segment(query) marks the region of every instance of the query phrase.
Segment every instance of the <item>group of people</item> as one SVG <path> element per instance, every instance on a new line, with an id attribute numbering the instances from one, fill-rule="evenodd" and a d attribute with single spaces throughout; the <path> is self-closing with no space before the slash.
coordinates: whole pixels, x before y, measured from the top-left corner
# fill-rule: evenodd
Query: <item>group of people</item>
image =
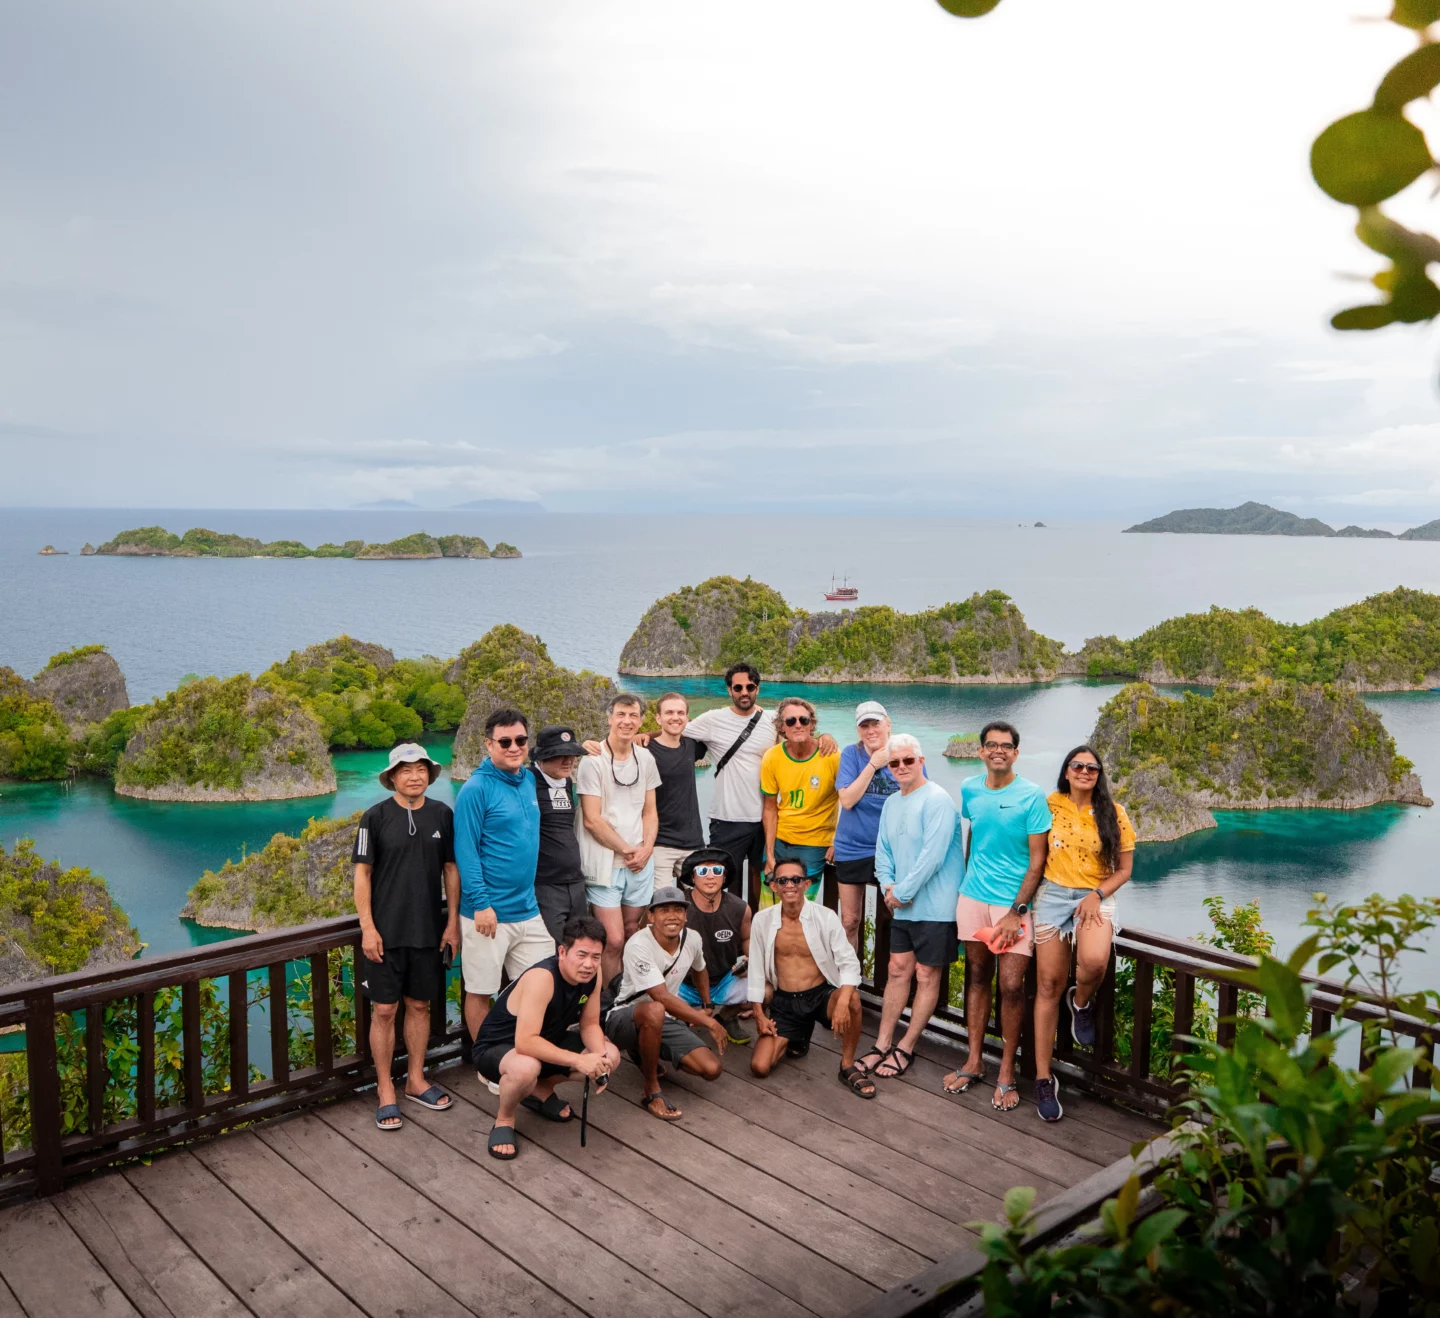
<path id="1" fill-rule="evenodd" d="M 496 1159 L 515 1158 L 517 1107 L 561 1123 L 576 1115 L 553 1089 L 564 1078 L 586 1078 L 600 1091 L 624 1054 L 641 1070 L 643 1106 L 660 1120 L 681 1118 L 660 1087 L 666 1066 L 713 1081 L 728 1043 L 751 1045 L 750 1072 L 759 1078 L 808 1050 L 816 1024 L 832 1029 L 840 1046 L 838 1079 L 858 1097 L 874 1098 L 878 1082 L 904 1077 L 962 944 L 969 969 L 967 1021 L 988 1022 L 997 977 L 1003 1052 L 990 1103 L 1003 1113 L 1019 1106 L 1015 1059 L 1026 1008 L 1024 981 L 1032 958 L 1037 968 L 1035 1108 L 1049 1122 L 1064 1114 L 1050 1063 L 1063 998 L 1078 1045 L 1096 1043 L 1095 996 L 1108 964 L 1117 890 L 1129 879 L 1135 835 L 1092 747 L 1081 745 L 1064 758 L 1054 793 L 1015 775 L 1020 733 L 1007 721 L 989 721 L 979 736 L 985 772 L 962 783 L 959 803 L 929 778 L 920 741 L 893 729 L 883 704 L 867 699 L 855 709 L 856 739 L 843 747 L 819 732 L 814 705 L 794 695 L 762 710 L 758 670 L 738 663 L 724 674 L 729 704 L 691 716 L 683 694 L 660 697 L 657 733 L 642 733 L 645 703 L 631 692 L 612 697 L 603 741 L 581 741 L 572 727 L 532 729 L 521 710 L 496 709 L 485 722 L 486 757 L 459 792 L 454 811 L 425 795 L 440 767 L 415 743 L 395 747 L 380 782 L 393 794 L 361 816 L 354 846 L 356 906 L 362 929 L 361 984 L 369 998 L 381 1130 L 404 1124 L 390 1073 L 399 1000 L 405 999 L 406 1099 L 443 1111 L 454 1099 L 423 1074 L 429 1008 L 452 956 L 461 957 L 464 1025 L 477 1071 L 500 1100 L 487 1148 Z M 875 1044 L 861 1056 L 860 943 L 869 888 L 892 914 L 887 980 Z M 972 1029 L 967 1060 L 942 1083 L 957 1095 L 986 1083 L 983 1029 Z M 699 805 L 695 766 L 706 758 L 715 766 L 707 839 Z M 827 865 L 838 882 L 838 913 L 816 901 Z M 752 911 L 764 882 L 775 902 Z"/>

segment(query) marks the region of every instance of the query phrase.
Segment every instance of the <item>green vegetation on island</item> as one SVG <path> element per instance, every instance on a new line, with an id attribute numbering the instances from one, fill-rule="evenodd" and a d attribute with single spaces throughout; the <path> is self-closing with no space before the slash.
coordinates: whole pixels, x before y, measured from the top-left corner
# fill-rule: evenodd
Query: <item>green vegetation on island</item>
<path id="1" fill-rule="evenodd" d="M 1103 706 L 1090 741 L 1106 762 L 1118 798 L 1126 805 L 1141 841 L 1169 840 L 1215 824 L 1210 810 L 1302 806 L 1350 809 L 1392 800 L 1429 805 L 1410 762 L 1398 753 L 1379 716 L 1351 688 L 1262 679 L 1245 686 L 1220 686 L 1210 695 L 1188 692 L 1169 698 L 1143 682 L 1128 685 Z"/>
<path id="2" fill-rule="evenodd" d="M 977 760 L 981 758 L 981 747 L 978 732 L 962 732 L 951 735 L 943 752 L 944 757 L 952 759 Z"/>
<path id="3" fill-rule="evenodd" d="M 493 709 L 506 705 L 518 708 L 528 716 L 533 731 L 548 724 L 562 723 L 573 727 L 581 739 L 603 737 L 606 728 L 605 705 L 617 689 L 609 678 L 586 671 L 575 672 L 554 663 L 541 639 L 507 624 L 495 627 L 460 653 L 451 665 L 446 675 L 464 691 L 467 701 L 466 712 L 456 736 L 450 773 L 455 782 L 467 779 L 484 757 L 484 720 Z"/>
<path id="4" fill-rule="evenodd" d="M 298 836 L 278 832 L 261 851 L 250 854 L 238 862 L 227 861 L 219 871 L 206 871 L 191 889 L 181 916 L 203 925 L 259 932 L 354 913 L 351 850 L 360 810 L 347 817 L 312 820 Z"/>
<path id="5" fill-rule="evenodd" d="M 1440 683 L 1440 595 L 1398 587 L 1304 624 L 1280 624 L 1257 609 L 1231 610 L 1212 607 L 1209 611 L 1166 620 L 1130 641 L 1106 637 L 1088 639 L 1078 655 L 1067 657 L 1063 670 L 1092 677 L 1138 677 L 1156 684 L 1246 682 L 1262 676 L 1307 682 L 1342 683 L 1364 690 L 1424 689 Z"/>
<path id="6" fill-rule="evenodd" d="M 0 843 L 0 988 L 22 981 L 76 971 L 86 967 L 132 960 L 143 946 L 124 912 L 113 901 L 104 880 L 84 867 L 64 868 L 35 854 L 31 839 L 21 839 L 9 854 Z"/>
<path id="7" fill-rule="evenodd" d="M 270 692 L 242 674 L 226 679 L 206 677 L 188 683 L 148 706 L 115 765 L 115 790 L 120 795 L 174 801 L 270 800 L 320 795 L 336 790 L 335 774 L 317 720 L 293 695 Z"/>
<path id="8" fill-rule="evenodd" d="M 34 686 L 7 667 L 0 667 L 0 778 L 27 781 L 41 781 L 62 778 L 68 774 L 72 751 L 69 727 L 51 702 L 38 695 Z"/>
<path id="9" fill-rule="evenodd" d="M 87 543 L 82 555 L 245 558 L 256 557 L 289 558 L 419 559 L 448 557 L 463 558 L 520 558 L 519 549 L 500 541 L 492 552 L 481 537 L 456 534 L 434 537 L 422 531 L 390 542 L 368 544 L 362 540 L 349 540 L 342 544 L 326 543 L 313 549 L 296 540 L 262 541 L 256 538 L 195 527 L 179 536 L 157 525 L 124 530 L 95 549 Z"/>
<path id="10" fill-rule="evenodd" d="M 117 662 L 101 645 L 89 644 L 55 655 L 34 679 L 35 694 L 51 702 L 76 736 L 82 735 L 90 725 L 102 722 L 112 714 L 128 708 L 130 703 L 124 676 Z"/>
<path id="11" fill-rule="evenodd" d="M 618 671 L 632 675 L 669 676 L 722 673 L 730 663 L 744 660 L 756 664 L 769 679 L 786 677 L 814 682 L 858 681 L 1001 682 L 1047 681 L 1055 675 L 1064 654 L 1062 645 L 1027 628 L 1022 614 L 1005 593 L 993 590 L 916 614 L 903 614 L 885 605 L 814 614 L 791 608 L 775 590 L 761 583 L 722 575 L 664 597 L 649 608 L 623 649 Z"/>
<path id="12" fill-rule="evenodd" d="M 1178 510 L 1125 529 L 1125 533 L 1156 533 L 1286 535 L 1290 536 L 1390 538 L 1392 533 L 1377 529 L 1364 529 L 1351 525 L 1340 532 L 1316 518 L 1303 518 L 1252 500 L 1232 509 L 1200 508 Z"/>

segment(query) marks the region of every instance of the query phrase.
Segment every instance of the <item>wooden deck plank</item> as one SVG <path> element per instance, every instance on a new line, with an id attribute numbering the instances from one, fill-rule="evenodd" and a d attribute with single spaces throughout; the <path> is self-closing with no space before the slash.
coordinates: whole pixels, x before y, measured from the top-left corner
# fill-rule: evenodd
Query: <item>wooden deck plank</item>
<path id="1" fill-rule="evenodd" d="M 257 1127 L 259 1138 L 336 1202 L 343 1203 L 370 1228 L 465 1307 L 488 1318 L 578 1318 L 579 1310 L 516 1264 L 465 1223 L 451 1216 L 312 1113 L 302 1117 Z M 368 1096 L 351 1101 L 370 1119 L 374 1103 Z"/>
<path id="2" fill-rule="evenodd" d="M 957 1118 L 947 1130 L 913 1118 L 906 1104 L 909 1089 L 868 1101 L 859 1100 L 839 1085 L 828 1062 L 816 1067 L 813 1057 L 783 1061 L 766 1079 L 754 1081 L 757 1088 L 771 1090 L 914 1158 L 919 1158 L 1000 1198 L 1014 1185 L 1033 1185 L 1040 1200 L 1051 1197 L 1083 1176 L 1066 1179 L 1064 1166 L 1052 1168 L 1047 1160 L 1038 1157 L 1026 1166 L 1023 1152 L 968 1115 L 957 1105 Z M 1084 1176 L 1094 1172 L 1094 1165 L 1072 1157 L 1068 1162 L 1084 1168 Z M 1051 1175 L 1041 1175 L 1036 1168 L 1043 1165 Z M 1049 1159 L 1050 1146 L 1039 1146 Z"/>
<path id="3" fill-rule="evenodd" d="M 9 1286 L 0 1277 L 0 1318 L 27 1318 Z M 4 1217 L 0 1215 L 0 1225 L 5 1221 Z"/>
<path id="4" fill-rule="evenodd" d="M 148 1166 L 125 1169 L 123 1176 L 169 1225 L 259 1318 L 358 1318 L 362 1311 L 352 1303 L 187 1150 L 169 1154 Z"/>
<path id="5" fill-rule="evenodd" d="M 104 1175 L 80 1182 L 52 1200 L 75 1232 L 144 1318 L 187 1318 L 191 1315 L 243 1316 L 248 1310 L 121 1175 Z"/>
<path id="6" fill-rule="evenodd" d="M 500 1163 L 488 1157 L 484 1146 L 489 1120 L 473 1121 L 474 1109 L 465 1104 L 448 1113 L 431 1113 L 415 1109 L 433 1121 L 418 1121 L 408 1109 L 404 1138 L 375 1129 L 372 1110 L 347 1103 L 319 1111 L 318 1117 L 457 1220 L 469 1223 L 497 1248 L 593 1318 L 683 1318 L 700 1312 L 652 1278 L 686 1270 L 688 1258 L 660 1258 L 654 1241 L 637 1236 L 627 1257 L 600 1241 L 607 1224 L 590 1208 L 578 1229 L 559 1215 L 568 1205 L 533 1201 L 483 1164 L 524 1171 L 517 1183 L 539 1186 L 545 1170 L 533 1149 L 525 1149 L 516 1162 Z M 432 1077 L 454 1093 L 457 1069 Z M 647 1251 L 647 1262 L 638 1263 L 636 1250 Z"/>
<path id="7" fill-rule="evenodd" d="M 194 1156 L 358 1307 L 373 1318 L 399 1318 L 423 1314 L 430 1318 L 464 1318 L 468 1311 L 389 1244 L 301 1174 L 251 1132 L 198 1146 Z"/>
<path id="8" fill-rule="evenodd" d="M 813 1252 L 883 1289 L 898 1283 L 926 1266 L 924 1257 L 862 1223 L 854 1221 L 794 1187 L 781 1175 L 758 1171 L 732 1155 L 689 1134 L 680 1122 L 661 1122 L 632 1103 L 598 1103 L 591 1106 L 591 1125 L 703 1190 L 723 1186 L 726 1199 L 759 1222 L 782 1223 L 787 1234 Z"/>
<path id="9" fill-rule="evenodd" d="M 678 1232 L 705 1249 L 715 1251 L 744 1271 L 805 1309 L 829 1317 L 846 1314 L 877 1293 L 877 1288 L 798 1243 L 773 1222 L 759 1222 L 724 1199 L 729 1187 L 717 1185 L 713 1194 L 676 1175 L 592 1126 L 587 1150 L 580 1151 L 575 1124 L 556 1125 L 522 1112 L 518 1128 L 522 1140 L 550 1152 L 565 1163 L 584 1168 L 590 1176 L 641 1211 L 640 1223 L 668 1223 Z M 472 1075 L 456 1073 L 450 1081 L 453 1091 L 485 1112 L 474 1127 L 482 1142 L 498 1102 Z M 520 1164 L 530 1151 L 527 1147 L 518 1162 L 499 1165 L 524 1190 L 529 1183 Z M 623 1098 L 601 1096 L 591 1102 L 592 1118 L 602 1103 L 623 1104 Z"/>
<path id="10" fill-rule="evenodd" d="M 131 1318 L 137 1311 L 51 1202 L 44 1200 L 13 1206 L 0 1216 L 0 1275 L 28 1318 Z"/>

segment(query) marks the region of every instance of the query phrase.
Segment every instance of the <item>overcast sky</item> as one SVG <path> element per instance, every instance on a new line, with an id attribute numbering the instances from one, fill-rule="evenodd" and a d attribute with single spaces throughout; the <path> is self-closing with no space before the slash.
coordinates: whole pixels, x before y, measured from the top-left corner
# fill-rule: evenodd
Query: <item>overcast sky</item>
<path id="1" fill-rule="evenodd" d="M 1391 25 L 1354 21 L 1384 0 L 1008 0 L 978 23 L 950 19 L 930 0 L 386 0 L 128 0 L 122 6 L 50 0 L 3 8 L 0 35 L 0 504 L 338 508 L 389 497 L 437 507 L 477 498 L 536 498 L 553 508 L 623 507 L 637 496 L 717 511 L 774 505 L 1112 517 L 1254 497 L 1332 520 L 1397 525 L 1440 515 L 1440 341 L 1427 329 L 1339 337 L 1325 319 L 1368 291 L 1337 276 L 1376 268 L 1308 176 L 1308 144 L 1330 119 L 1367 103 L 1379 75 L 1409 44 Z M 1427 178 L 1402 199 L 1397 215 L 1440 227 Z"/>

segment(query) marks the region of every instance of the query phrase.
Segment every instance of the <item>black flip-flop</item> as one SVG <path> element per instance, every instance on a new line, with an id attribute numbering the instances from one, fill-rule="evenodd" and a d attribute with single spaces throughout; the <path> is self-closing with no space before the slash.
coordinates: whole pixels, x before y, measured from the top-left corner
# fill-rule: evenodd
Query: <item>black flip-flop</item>
<path id="1" fill-rule="evenodd" d="M 541 1116 L 547 1120 L 558 1123 L 565 1123 L 574 1119 L 574 1111 L 564 1112 L 568 1104 L 553 1092 L 543 1102 L 531 1095 L 521 1099 L 521 1106 Z"/>
<path id="2" fill-rule="evenodd" d="M 942 1080 L 942 1092 L 955 1096 L 966 1094 L 973 1088 L 985 1081 L 985 1072 L 975 1073 L 960 1070 L 954 1073 L 956 1079 L 967 1082 L 953 1088 Z"/>
<path id="3" fill-rule="evenodd" d="M 392 1132 L 403 1128 L 403 1118 L 400 1108 L 395 1104 L 389 1104 L 378 1107 L 375 1119 L 376 1128 L 384 1132 Z M 396 1124 L 384 1124 L 392 1121 Z"/>
<path id="4" fill-rule="evenodd" d="M 513 1160 L 518 1154 L 518 1145 L 515 1131 L 513 1127 L 502 1127 L 498 1126 L 493 1127 L 487 1141 L 487 1150 L 490 1156 L 498 1160 Z M 508 1153 L 497 1152 L 498 1146 L 506 1144 L 512 1146 L 512 1151 Z"/>

